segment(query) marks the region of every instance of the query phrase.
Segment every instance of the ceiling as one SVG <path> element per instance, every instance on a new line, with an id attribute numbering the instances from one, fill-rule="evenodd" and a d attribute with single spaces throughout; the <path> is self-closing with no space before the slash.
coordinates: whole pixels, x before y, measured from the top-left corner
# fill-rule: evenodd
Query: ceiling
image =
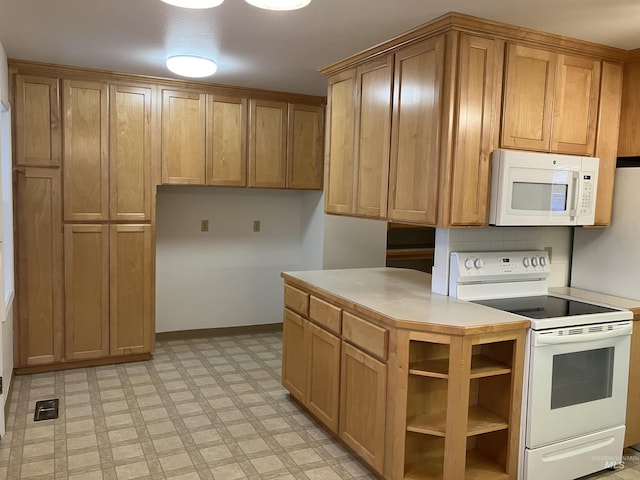
<path id="1" fill-rule="evenodd" d="M 214 83 L 326 96 L 326 81 L 318 69 L 390 38 L 450 11 L 454 11 L 626 49 L 640 48 L 640 0 L 315 0 L 305 9 L 287 12 L 275 12 L 258 9 L 241 0 L 227 0 L 220 6 L 207 10 L 180 9 L 157 0 L 0 0 L 0 40 L 9 58 L 109 70 L 118 72 L 178 78 L 167 70 L 164 63 L 168 55 L 189 54 L 211 57 L 219 64 L 218 72 L 204 81 Z"/>

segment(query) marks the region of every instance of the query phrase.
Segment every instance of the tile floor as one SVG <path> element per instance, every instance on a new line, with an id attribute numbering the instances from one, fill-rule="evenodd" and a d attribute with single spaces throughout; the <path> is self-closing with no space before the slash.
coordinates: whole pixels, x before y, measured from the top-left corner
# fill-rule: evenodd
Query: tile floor
<path id="1" fill-rule="evenodd" d="M 0 479 L 62 480 L 197 479 L 229 480 L 246 479 L 333 480 L 375 478 L 348 452 L 316 425 L 292 402 L 280 384 L 282 334 L 278 332 L 159 342 L 153 360 L 146 362 L 15 377 L 6 436 L 0 440 Z M 640 452 L 628 450 L 624 469 L 587 478 L 618 480 L 640 479 Z M 36 400 L 60 398 L 60 417 L 55 420 L 33 422 L 33 413 Z"/>

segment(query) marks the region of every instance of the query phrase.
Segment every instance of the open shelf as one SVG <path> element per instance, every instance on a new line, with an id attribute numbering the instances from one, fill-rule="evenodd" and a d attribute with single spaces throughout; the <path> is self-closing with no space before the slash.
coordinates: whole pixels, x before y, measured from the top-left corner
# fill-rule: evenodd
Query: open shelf
<path id="1" fill-rule="evenodd" d="M 407 419 L 407 431 L 422 434 L 426 434 L 444 437 L 446 429 L 446 412 L 439 412 L 441 413 L 433 414 L 417 415 Z"/>
<path id="2" fill-rule="evenodd" d="M 509 476 L 500 465 L 476 450 L 468 450 L 466 457 L 466 467 L 464 480 L 508 480 Z M 406 466 L 404 480 L 443 480 L 443 469 L 444 455 L 439 457 L 435 456 L 430 457 L 427 461 L 418 462 Z"/>
<path id="3" fill-rule="evenodd" d="M 472 355 L 470 379 L 511 373 L 511 368 L 507 365 L 499 361 L 482 354 Z M 414 362 L 409 365 L 409 374 L 415 375 L 438 378 L 448 378 L 449 358 L 438 358 Z"/>
<path id="4" fill-rule="evenodd" d="M 469 406 L 467 428 L 467 436 L 479 435 L 491 432 L 507 429 L 509 427 L 507 420 L 479 405 Z M 407 431 L 421 434 L 425 434 L 437 436 L 445 436 L 446 430 L 446 412 L 440 412 L 435 414 L 418 415 L 408 418 L 407 423 Z"/>

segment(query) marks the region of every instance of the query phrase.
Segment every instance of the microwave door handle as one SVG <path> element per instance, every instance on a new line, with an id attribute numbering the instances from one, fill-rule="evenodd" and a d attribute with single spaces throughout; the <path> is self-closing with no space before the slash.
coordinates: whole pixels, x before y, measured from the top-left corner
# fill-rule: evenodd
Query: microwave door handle
<path id="1" fill-rule="evenodd" d="M 578 184 L 579 172 L 573 170 L 572 175 L 572 194 L 571 205 L 569 213 L 571 219 L 575 218 L 576 214 L 577 203 L 578 197 Z"/>

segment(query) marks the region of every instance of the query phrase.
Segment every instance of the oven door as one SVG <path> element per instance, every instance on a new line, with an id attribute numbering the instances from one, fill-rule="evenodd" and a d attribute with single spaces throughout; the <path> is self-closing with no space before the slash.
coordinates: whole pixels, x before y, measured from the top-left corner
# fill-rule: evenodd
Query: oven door
<path id="1" fill-rule="evenodd" d="M 535 331 L 530 331 L 529 385 L 528 394 L 526 444 L 527 448 L 534 448 L 612 427 L 624 425 L 625 421 L 631 332 L 632 321 Z"/>

